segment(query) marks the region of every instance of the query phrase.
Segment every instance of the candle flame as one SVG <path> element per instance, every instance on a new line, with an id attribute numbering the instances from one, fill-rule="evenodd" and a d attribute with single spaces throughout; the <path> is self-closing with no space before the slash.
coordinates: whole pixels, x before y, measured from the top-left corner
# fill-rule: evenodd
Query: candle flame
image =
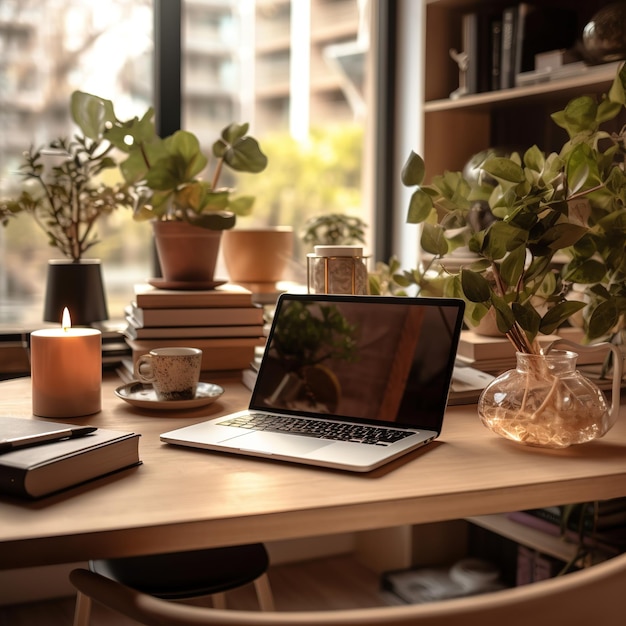
<path id="1" fill-rule="evenodd" d="M 67 307 L 65 307 L 63 311 L 62 318 L 62 325 L 63 331 L 67 331 L 71 326 L 71 319 L 69 311 Z"/>

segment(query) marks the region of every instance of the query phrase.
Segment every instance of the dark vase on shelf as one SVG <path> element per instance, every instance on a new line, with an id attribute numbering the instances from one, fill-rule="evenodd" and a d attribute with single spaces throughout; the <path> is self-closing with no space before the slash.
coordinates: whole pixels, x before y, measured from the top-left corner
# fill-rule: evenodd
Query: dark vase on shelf
<path id="1" fill-rule="evenodd" d="M 60 323 L 62 319 L 63 309 L 68 308 L 73 326 L 87 326 L 95 322 L 102 321 L 108 319 L 108 311 L 102 276 L 100 259 L 86 259 L 75 261 L 62 259 L 49 261 L 47 275 L 43 320 L 46 321 Z"/>

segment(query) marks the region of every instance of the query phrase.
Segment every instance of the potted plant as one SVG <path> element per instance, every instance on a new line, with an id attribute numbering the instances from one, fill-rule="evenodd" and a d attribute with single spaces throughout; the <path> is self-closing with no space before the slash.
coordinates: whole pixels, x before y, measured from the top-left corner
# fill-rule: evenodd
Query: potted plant
<path id="1" fill-rule="evenodd" d="M 247 134 L 249 125 L 233 123 L 224 128 L 212 147 L 214 163 L 211 181 L 200 178 L 210 159 L 202 152 L 198 138 L 188 131 L 180 130 L 165 138 L 157 136 L 154 124 L 154 112 L 151 107 L 142 117 L 123 121 L 117 118 L 112 102 L 87 93 L 75 92 L 72 98 L 72 111 L 86 136 L 95 140 L 104 140 L 127 155 L 119 167 L 135 199 L 134 214 L 137 220 L 151 220 L 154 226 L 158 254 L 166 283 L 179 283 L 199 282 L 211 286 L 222 231 L 233 227 L 237 216 L 250 213 L 255 198 L 249 196 L 235 196 L 232 189 L 219 186 L 224 165 L 238 172 L 258 173 L 266 169 L 267 159 L 256 140 Z M 190 265 L 185 259 L 189 255 Z"/>
<path id="2" fill-rule="evenodd" d="M 365 231 L 366 225 L 360 217 L 339 213 L 327 213 L 314 216 L 306 221 L 302 234 L 302 241 L 306 244 L 313 246 L 318 245 L 348 245 L 365 244 Z"/>
<path id="3" fill-rule="evenodd" d="M 624 219 L 624 197 L 626 182 L 622 159 L 617 161 L 619 142 L 611 142 L 607 149 L 600 140 L 608 136 L 599 130 L 600 123 L 613 118 L 626 102 L 626 69 L 622 68 L 600 102 L 586 95 L 571 101 L 564 111 L 553 114 L 554 121 L 570 130 L 570 138 L 559 153 L 545 154 L 535 145 L 521 155 L 489 156 L 479 168 L 486 175 L 471 179 L 456 171 L 434 177 L 430 185 L 423 185 L 425 170 L 422 158 L 411 152 L 401 175 L 406 186 L 418 186 L 410 200 L 408 222 L 422 224 L 421 247 L 438 259 L 465 245 L 476 258 L 448 276 L 443 293 L 464 298 L 468 305 L 467 323 L 474 326 L 487 315 L 492 315 L 499 329 L 515 346 L 523 375 L 505 389 L 499 378 L 482 393 L 478 411 L 485 423 L 505 436 L 537 445 L 560 446 L 578 442 L 566 426 L 558 426 L 559 434 L 551 432 L 564 406 L 571 407 L 570 421 L 585 441 L 605 433 L 610 424 L 608 407 L 601 402 L 601 394 L 578 383 L 557 383 L 559 370 L 572 370 L 572 363 L 555 362 L 542 353 L 535 339 L 538 333 L 551 334 L 576 312 L 586 307 L 585 302 L 566 298 L 572 282 L 590 285 L 592 293 L 612 296 L 604 286 L 613 263 L 599 260 L 603 253 L 608 258 L 610 227 Z M 486 204 L 495 219 L 478 222 L 472 215 Z M 558 270 L 557 254 L 570 259 L 562 271 Z M 583 387 L 587 398 L 594 398 L 590 406 L 576 396 Z M 616 364 L 621 370 L 621 355 Z"/>
<path id="4" fill-rule="evenodd" d="M 112 146 L 101 138 L 78 134 L 70 138 L 58 138 L 39 148 L 31 147 L 25 154 L 19 172 L 26 182 L 18 197 L 0 202 L 0 220 L 5 226 L 21 214 L 28 214 L 48 238 L 48 243 L 62 253 L 66 261 L 54 260 L 49 263 L 44 317 L 46 321 L 60 322 L 63 308 L 68 306 L 74 324 L 82 325 L 108 318 L 99 260 L 85 258 L 85 253 L 99 242 L 96 224 L 119 207 L 132 207 L 132 200 L 124 183 L 106 184 L 101 177 L 104 171 L 118 166 L 112 155 Z"/>

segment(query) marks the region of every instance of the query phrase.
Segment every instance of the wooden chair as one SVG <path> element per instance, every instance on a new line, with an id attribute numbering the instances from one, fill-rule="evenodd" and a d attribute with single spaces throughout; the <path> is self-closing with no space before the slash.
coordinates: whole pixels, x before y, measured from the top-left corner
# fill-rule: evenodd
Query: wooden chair
<path id="1" fill-rule="evenodd" d="M 141 593 L 157 598 L 162 601 L 191 599 L 210 595 L 214 608 L 226 609 L 225 592 L 250 583 L 254 583 L 260 608 L 265 611 L 273 611 L 274 603 L 267 573 L 269 558 L 264 544 L 259 543 L 237 546 L 132 557 L 94 560 L 89 562 L 90 573 Z M 78 593 L 73 626 L 88 626 L 91 608 L 90 596 Z"/>
<path id="2" fill-rule="evenodd" d="M 94 573 L 80 569 L 70 572 L 70 580 L 80 593 L 147 626 L 342 626 L 462 626 L 466 625 L 493 626 L 554 626 L 563 624 L 569 626 L 623 626 L 626 621 L 626 553 L 608 561 L 564 576 L 520 587 L 469 597 L 419 605 L 381 607 L 349 610 L 286 612 L 261 612 L 215 609 L 170 603 L 141 593 Z"/>

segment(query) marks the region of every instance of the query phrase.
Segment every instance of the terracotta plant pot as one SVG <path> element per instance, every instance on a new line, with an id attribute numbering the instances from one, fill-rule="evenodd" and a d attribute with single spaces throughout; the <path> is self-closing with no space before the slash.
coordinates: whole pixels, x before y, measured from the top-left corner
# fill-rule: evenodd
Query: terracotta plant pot
<path id="1" fill-rule="evenodd" d="M 288 226 L 249 229 L 233 229 L 224 232 L 222 246 L 222 250 L 227 271 L 231 282 L 251 287 L 255 290 L 259 288 L 274 289 L 276 282 L 284 278 L 285 269 L 293 254 L 293 229 Z"/>
<path id="2" fill-rule="evenodd" d="M 154 221 L 153 226 L 157 253 L 164 280 L 169 282 L 178 283 L 198 282 L 208 283 L 213 282 L 221 238 L 223 231 L 212 230 L 192 225 L 186 222 L 170 221 Z"/>

